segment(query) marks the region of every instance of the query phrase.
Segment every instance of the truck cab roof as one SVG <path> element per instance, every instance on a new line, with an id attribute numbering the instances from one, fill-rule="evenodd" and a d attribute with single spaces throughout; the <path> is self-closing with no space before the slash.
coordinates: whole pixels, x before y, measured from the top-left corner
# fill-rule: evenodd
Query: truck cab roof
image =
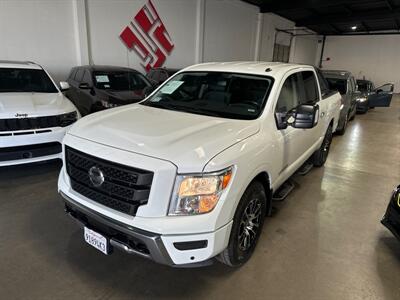
<path id="1" fill-rule="evenodd" d="M 222 72 L 241 73 L 275 77 L 280 76 L 285 73 L 291 70 L 301 68 L 314 68 L 313 66 L 309 65 L 294 64 L 275 62 L 268 62 L 245 61 L 234 62 L 214 62 L 198 64 L 193 66 L 188 67 L 181 71 L 204 71 L 211 72 L 209 71 Z"/>
<path id="2" fill-rule="evenodd" d="M 0 60 L 0 68 L 14 68 L 23 69 L 21 68 L 28 69 L 41 69 L 43 68 L 39 65 L 33 62 L 29 61 L 18 61 L 4 60 Z"/>

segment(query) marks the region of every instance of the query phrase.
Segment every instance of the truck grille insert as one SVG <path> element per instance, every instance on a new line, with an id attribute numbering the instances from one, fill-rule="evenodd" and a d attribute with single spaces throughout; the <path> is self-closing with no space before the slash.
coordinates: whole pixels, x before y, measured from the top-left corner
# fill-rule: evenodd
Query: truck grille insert
<path id="1" fill-rule="evenodd" d="M 72 189 L 78 193 L 88 198 L 101 204 L 121 212 L 131 215 L 135 215 L 139 206 L 147 203 L 153 178 L 153 172 L 147 171 L 115 163 L 92 156 L 66 146 L 65 150 L 67 174 L 70 176 Z"/>

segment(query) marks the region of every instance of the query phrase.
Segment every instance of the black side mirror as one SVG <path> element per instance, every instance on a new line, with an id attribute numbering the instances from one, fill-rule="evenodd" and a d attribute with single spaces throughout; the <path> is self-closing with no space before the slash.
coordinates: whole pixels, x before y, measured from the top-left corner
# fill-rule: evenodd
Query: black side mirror
<path id="1" fill-rule="evenodd" d="M 278 129 L 285 129 L 289 126 L 296 128 L 307 129 L 315 127 L 318 123 L 319 111 L 319 105 L 300 105 L 286 113 L 276 113 L 275 115 L 277 123 Z"/>
<path id="2" fill-rule="evenodd" d="M 312 128 L 316 126 L 318 122 L 319 112 L 319 106 L 317 105 L 299 105 L 292 116 L 294 120 L 292 121 L 289 117 L 288 121 L 288 125 L 289 125 L 295 128 L 301 128 L 305 129 Z"/>
<path id="3" fill-rule="evenodd" d="M 91 89 L 92 87 L 87 83 L 80 83 L 79 86 L 80 89 Z"/>

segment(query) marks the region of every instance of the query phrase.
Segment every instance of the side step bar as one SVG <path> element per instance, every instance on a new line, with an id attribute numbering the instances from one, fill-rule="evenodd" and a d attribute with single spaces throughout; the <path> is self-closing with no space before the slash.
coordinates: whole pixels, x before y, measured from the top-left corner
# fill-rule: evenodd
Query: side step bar
<path id="1" fill-rule="evenodd" d="M 272 200 L 275 201 L 283 201 L 290 193 L 294 188 L 295 186 L 293 182 L 289 180 L 282 184 L 282 185 L 273 195 Z"/>

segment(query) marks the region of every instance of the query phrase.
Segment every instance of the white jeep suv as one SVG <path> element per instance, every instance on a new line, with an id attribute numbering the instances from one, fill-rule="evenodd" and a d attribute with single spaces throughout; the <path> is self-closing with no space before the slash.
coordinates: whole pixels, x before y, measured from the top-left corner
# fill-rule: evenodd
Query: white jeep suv
<path id="1" fill-rule="evenodd" d="M 46 71 L 40 65 L 30 62 L 0 61 L 0 167 L 60 158 L 62 150 L 61 143 L 64 136 L 69 127 L 78 119 L 79 113 L 73 104 L 65 97 Z M 62 82 L 60 87 L 67 89 L 68 83 Z"/>
<path id="2" fill-rule="evenodd" d="M 189 67 L 177 73 L 142 102 L 94 114 L 76 122 L 64 139 L 64 164 L 59 177 L 58 189 L 64 199 L 66 212 L 82 225 L 86 242 L 108 255 L 115 248 L 169 265 L 205 264 L 214 257 L 231 266 L 239 266 L 249 259 L 260 235 L 265 216 L 271 212 L 273 195 L 286 180 L 308 160 L 315 166 L 321 167 L 327 158 L 332 137 L 338 122 L 341 102 L 339 93 L 328 91 L 326 83 L 316 68 L 305 65 L 255 62 L 204 63 Z"/>

